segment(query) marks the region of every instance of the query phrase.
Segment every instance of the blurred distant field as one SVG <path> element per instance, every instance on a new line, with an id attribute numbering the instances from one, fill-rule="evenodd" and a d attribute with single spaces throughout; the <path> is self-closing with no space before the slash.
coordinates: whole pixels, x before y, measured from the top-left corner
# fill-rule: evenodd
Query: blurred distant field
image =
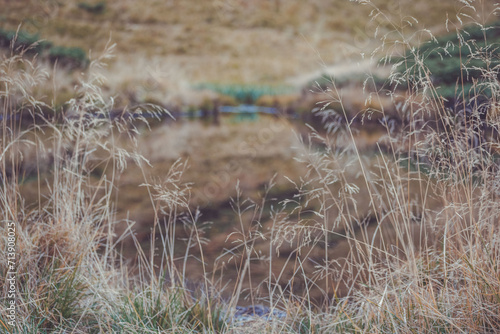
<path id="1" fill-rule="evenodd" d="M 48 0 L 25 0 L 17 1 L 1 0 L 0 28 L 15 29 L 21 24 L 20 28 L 58 45 L 81 48 L 94 54 L 101 52 L 108 41 L 117 43 L 116 59 L 111 63 L 108 85 L 115 91 L 133 89 L 135 84 L 151 85 L 151 80 L 162 86 L 164 95 L 200 82 L 279 84 L 302 74 L 317 71 L 320 66 L 318 54 L 326 65 L 340 62 L 360 60 L 360 52 L 370 53 L 376 46 L 369 40 L 382 20 L 370 22 L 371 6 L 360 6 L 352 2 L 339 0 L 257 0 L 253 1 L 237 0 L 172 0 L 122 1 L 70 0 L 66 1 Z M 448 17 L 451 24 L 457 21 L 454 14 L 462 7 L 458 1 L 401 0 L 397 1 L 375 1 L 376 6 L 388 13 L 396 26 L 392 28 L 386 21 L 380 28 L 380 34 L 399 27 L 409 34 L 424 27 L 438 34 L 443 32 L 442 22 Z M 418 21 L 411 26 L 401 20 L 412 14 Z M 494 3 L 485 1 L 481 5 L 485 12 L 491 12 Z"/>

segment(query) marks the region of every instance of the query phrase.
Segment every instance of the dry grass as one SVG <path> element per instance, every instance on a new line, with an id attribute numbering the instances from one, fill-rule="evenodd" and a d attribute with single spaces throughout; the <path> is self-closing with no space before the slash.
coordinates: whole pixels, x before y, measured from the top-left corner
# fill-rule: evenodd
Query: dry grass
<path id="1" fill-rule="evenodd" d="M 366 18 L 371 10 L 368 6 L 357 6 L 347 1 L 329 1 L 323 0 L 307 1 L 293 0 L 281 1 L 279 6 L 268 0 L 254 1 L 250 4 L 241 0 L 181 1 L 160 1 L 150 0 L 140 3 L 124 0 L 107 2 L 102 14 L 91 14 L 77 5 L 84 3 L 93 4 L 97 2 L 75 0 L 60 2 L 49 0 L 20 2 L 4 0 L 0 3 L 4 11 L 3 27 L 14 29 L 23 21 L 23 28 L 60 45 L 81 47 L 85 50 L 101 50 L 110 36 L 118 45 L 118 59 L 109 76 L 114 82 L 126 81 L 130 67 L 134 68 L 141 64 L 143 70 L 135 74 L 133 79 L 137 84 L 149 78 L 144 71 L 144 63 L 165 63 L 170 68 L 182 69 L 181 77 L 190 84 L 202 82 L 243 83 L 282 83 L 285 79 L 317 70 L 317 53 L 329 64 L 358 57 L 359 53 L 371 51 L 378 46 L 369 40 L 375 26 L 367 23 Z M 460 5 L 454 0 L 440 1 L 419 0 L 413 1 L 375 2 L 379 7 L 387 9 L 393 21 L 408 34 L 419 29 L 415 26 L 404 25 L 400 20 L 400 13 L 416 17 L 421 25 L 437 33 L 443 32 L 442 22 L 449 16 L 455 23 L 454 14 Z M 490 12 L 495 4 L 489 2 L 481 4 L 486 12 Z M 163 79 L 172 84 L 176 83 L 177 77 Z M 379 25 L 385 30 L 391 28 L 381 21 Z M 116 92 L 120 91 L 119 87 L 113 86 Z"/>
<path id="2" fill-rule="evenodd" d="M 367 111 L 387 118 L 386 138 L 379 153 L 368 158 L 360 149 L 339 92 L 334 85 L 323 93 L 329 97 L 316 112 L 324 117 L 327 134 L 312 131 L 300 159 L 307 170 L 296 185 L 296 195 L 279 202 L 272 200 L 273 179 L 258 198 L 246 199 L 238 185 L 231 204 L 238 220 L 231 224 L 226 247 L 212 264 L 207 259 L 211 251 L 206 222 L 190 206 L 192 187 L 184 182 L 185 165 L 181 160 L 163 172 L 161 181 L 146 176 L 147 162 L 134 145 L 126 147 L 114 144 L 122 137 L 140 133 L 140 118 L 133 121 L 107 117 L 114 101 L 102 99 L 100 66 L 107 55 L 92 64 L 88 77 L 77 86 L 78 98 L 68 101 L 68 113 L 57 123 L 44 120 L 42 112 L 50 107 L 33 98 L 35 88 L 46 83 L 47 74 L 21 56 L 3 57 L 0 67 L 2 121 L 0 207 L 2 219 L 0 243 L 4 250 L 9 245 L 8 223 L 16 227 L 16 255 L 17 333 L 68 332 L 89 333 L 108 332 L 265 332 L 474 333 L 497 332 L 500 328 L 500 237 L 498 227 L 500 219 L 498 141 L 500 127 L 498 65 L 492 62 L 474 88 L 489 87 L 492 95 L 483 97 L 488 103 L 485 109 L 474 100 L 453 109 L 445 107 L 417 53 L 412 55 L 414 67 L 391 75 L 391 80 L 407 81 L 404 103 L 393 91 L 377 93 L 392 98 L 401 123 L 392 128 L 381 102 L 370 104 Z M 120 174 L 129 164 L 136 164 L 148 193 L 152 224 L 149 252 L 144 250 L 129 229 L 115 237 L 117 224 L 133 225 L 133 221 L 117 219 L 113 206 Z M 19 189 L 22 146 L 36 146 L 42 161 L 46 151 L 52 160 L 47 199 L 34 208 L 26 207 Z M 287 316 L 266 321 L 256 320 L 244 326 L 230 319 L 235 306 L 243 303 L 268 305 L 270 309 L 282 309 Z M 390 55 L 402 45 L 411 48 L 417 41 L 407 37 L 384 11 L 369 1 L 359 0 L 389 27 L 400 33 L 398 43 L 382 35 L 379 51 Z M 116 242 L 128 235 L 136 242 L 137 260 L 134 268 L 126 267 Z M 479 25 L 487 21 L 482 1 L 473 6 L 463 0 L 459 15 L 469 12 Z M 8 284 L 2 281 L 1 326 L 7 329 Z M 222 127 L 208 138 L 222 140 L 231 135 L 231 129 Z M 105 168 L 97 169 L 93 154 L 106 151 Z M 222 149 L 208 152 L 222 161 L 231 149 L 226 142 Z M 9 269 L 7 258 L 0 259 L 0 271 L 4 277 Z M 194 265 L 202 274 L 196 283 L 191 280 Z M 227 272 L 237 272 L 235 282 L 227 281 Z M 497 57 L 496 51 L 471 55 Z M 263 280 L 255 281 L 258 272 L 268 272 Z M 270 144 L 288 140 L 277 136 Z M 151 11 L 147 21 L 158 20 Z M 475 45 L 465 38 L 464 42 L 473 49 Z M 284 154 L 270 149 L 269 155 Z M 342 253 L 331 253 L 338 246 Z M 50 139 L 41 140 L 48 131 Z"/>

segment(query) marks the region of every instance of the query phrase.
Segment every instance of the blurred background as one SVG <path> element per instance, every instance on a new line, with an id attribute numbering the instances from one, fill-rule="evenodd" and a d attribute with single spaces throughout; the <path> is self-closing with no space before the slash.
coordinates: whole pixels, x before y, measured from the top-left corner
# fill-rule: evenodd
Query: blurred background
<path id="1" fill-rule="evenodd" d="M 455 25 L 462 25 L 456 17 L 457 11 L 468 12 L 459 1 L 408 0 L 374 1 L 381 13 L 370 16 L 374 8 L 359 1 L 331 0 L 149 0 L 142 1 L 48 0 L 0 0 L 0 46 L 3 53 L 11 52 L 9 45 L 19 48 L 36 42 L 27 56 L 37 58 L 40 64 L 51 70 L 51 84 L 37 89 L 37 97 L 56 107 L 51 117 L 55 119 L 68 112 L 65 102 L 78 94 L 74 87 L 91 69 L 90 62 L 104 55 L 111 55 L 98 70 L 103 75 L 102 94 L 113 100 L 111 113 L 120 114 L 144 104 L 158 105 L 169 111 L 170 116 L 151 120 L 151 129 L 139 124 L 132 140 L 119 143 L 125 147 L 135 141 L 139 151 L 151 163 L 143 170 L 131 163 L 119 178 L 115 204 L 118 217 L 136 222 L 134 226 L 138 240 L 147 248 L 155 215 L 147 188 L 139 186 L 151 180 L 163 180 L 178 159 L 184 162 L 182 180 L 190 185 L 192 211 L 200 210 L 201 220 L 213 223 L 206 233 L 208 240 L 205 256 L 210 264 L 229 243 L 239 217 L 231 203 L 240 190 L 245 198 L 259 203 L 271 180 L 274 184 L 269 193 L 268 207 L 298 194 L 297 186 L 308 165 L 297 161 L 307 149 L 326 149 L 309 134 L 312 126 L 320 135 L 331 136 L 338 148 L 348 149 L 354 143 L 344 139 L 336 128 L 325 128 L 324 115 L 312 112 L 324 101 L 334 101 L 329 108 L 336 109 L 341 104 L 335 99 L 341 96 L 343 113 L 329 122 L 340 129 L 349 121 L 354 125 L 356 147 L 366 154 L 369 163 L 379 151 L 389 121 L 396 127 L 400 124 L 395 111 L 394 96 L 370 100 L 370 93 L 396 89 L 386 82 L 394 62 L 405 54 L 405 47 L 395 42 L 405 33 L 416 47 L 429 40 L 423 28 L 442 38 L 438 43 L 445 43 L 452 38 Z M 51 178 L 25 157 L 22 190 L 27 201 L 35 204 L 40 201 L 39 188 L 48 192 L 40 178 Z M 445 69 L 437 56 L 427 64 L 436 68 L 436 79 L 451 105 L 454 100 L 458 64 Z M 361 190 L 359 216 L 369 216 L 368 202 Z M 124 254 L 132 258 L 136 251 L 131 242 L 125 241 Z M 354 185 L 359 177 L 359 170 L 353 168 L 347 173 Z M 362 118 L 361 110 L 385 110 L 385 118 L 374 112 Z M 340 246 L 331 248 L 336 257 L 348 251 Z M 485 13 L 492 13 L 493 3 L 484 2 L 482 6 Z M 334 77 L 339 94 L 333 96 L 329 90 Z M 193 260 L 191 277 L 194 281 L 199 262 Z M 95 159 L 98 171 L 104 172 L 107 166 L 99 166 L 98 152 Z M 272 217 L 265 213 L 260 222 L 265 225 Z M 496 17 L 485 15 L 484 23 L 494 21 Z"/>

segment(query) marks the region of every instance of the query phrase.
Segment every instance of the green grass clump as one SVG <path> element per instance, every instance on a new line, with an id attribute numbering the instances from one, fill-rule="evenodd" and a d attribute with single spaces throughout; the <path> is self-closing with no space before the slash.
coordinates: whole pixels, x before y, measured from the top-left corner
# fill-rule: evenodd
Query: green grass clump
<path id="1" fill-rule="evenodd" d="M 416 61 L 422 61 L 428 75 L 436 89 L 436 93 L 451 102 L 458 100 L 470 100 L 473 96 L 482 95 L 491 97 L 493 93 L 488 85 L 477 86 L 473 84 L 486 79 L 491 80 L 500 80 L 500 74 L 494 70 L 500 63 L 498 56 L 498 49 L 500 45 L 500 21 L 483 26 L 476 24 L 460 29 L 455 32 L 426 42 L 413 51 L 419 56 L 416 60 L 411 54 L 401 59 L 394 59 L 394 63 L 400 63 L 399 69 L 405 67 L 411 71 L 411 75 L 417 77 L 424 73 L 417 73 L 419 66 L 416 66 Z M 492 74 L 492 69 L 496 73 L 490 78 L 486 77 Z"/>
<path id="2" fill-rule="evenodd" d="M 14 50 L 19 53 L 30 54 L 36 54 L 47 58 L 53 63 L 57 62 L 62 65 L 70 69 L 82 68 L 82 69 L 87 67 L 89 63 L 86 53 L 83 49 L 76 47 L 54 46 L 52 42 L 48 41 L 41 41 L 38 34 L 30 34 L 22 30 L 15 31 L 0 29 L 0 47 L 6 48 L 10 48 L 12 43 L 13 49 Z"/>
<path id="3" fill-rule="evenodd" d="M 442 103 L 443 99 L 418 51 L 412 53 L 414 64 L 402 72 L 395 68 L 391 78 L 409 83 L 403 97 L 400 91 L 379 91 L 392 101 L 400 123 L 394 129 L 386 124 L 384 137 L 377 142 L 378 151 L 364 155 L 335 81 L 324 93 L 329 99 L 320 104 L 319 111 L 327 116 L 336 112 L 338 117 L 324 117 L 326 128 L 335 128 L 344 116 L 343 125 L 335 134 L 317 130 L 297 137 L 295 158 L 303 164 L 304 172 L 289 199 L 273 199 L 274 179 L 262 187 L 261 197 L 244 200 L 240 186 L 230 204 L 237 218 L 228 224 L 224 247 L 219 255 L 207 238 L 206 229 L 210 226 L 192 206 L 191 185 L 181 179 L 188 164 L 179 160 L 161 171 L 161 179 L 148 175 L 149 161 L 138 151 L 137 140 L 149 126 L 147 117 L 169 113 L 158 106 L 149 111 L 136 106 L 113 117 L 114 99 L 103 97 L 99 72 L 109 53 L 94 61 L 76 86 L 77 91 L 58 121 L 47 120 L 44 111 L 55 107 L 34 98 L 37 89 L 51 83 L 48 73 L 33 59 L 12 52 L 0 58 L 0 220 L 0 248 L 15 254 L 16 321 L 13 325 L 6 311 L 14 298 L 0 293 L 0 328 L 6 332 L 35 333 L 237 333 L 242 332 L 269 333 L 491 333 L 500 332 L 500 192 L 498 152 L 500 128 L 498 67 L 488 68 L 473 86 L 489 85 L 488 111 L 471 104 L 469 114 L 460 117 Z M 152 209 L 148 214 L 149 251 L 145 251 L 135 234 L 128 212 L 119 220 L 115 211 L 121 179 L 129 164 L 135 164 Z M 240 304 L 265 304 L 269 311 L 282 311 L 269 319 L 254 317 L 243 323 L 231 318 Z M 21 184 L 27 163 L 45 160 L 37 165 L 37 202 L 27 203 Z M 268 155 L 277 155 L 266 140 L 276 128 L 264 127 L 247 140 L 267 144 Z M 136 255 L 131 266 L 122 258 L 120 243 L 127 237 L 132 241 Z M 0 258 L 0 275 L 5 276 L 13 266 L 5 256 Z M 412 41 L 401 32 L 397 43 L 411 50 Z M 371 5 L 378 16 L 384 16 L 371 1 L 359 0 L 362 5 Z M 254 99 L 254 93 L 265 89 L 254 87 L 242 99 Z M 238 153 L 246 159 L 254 153 L 240 146 Z M 464 39 L 462 46 L 473 48 L 477 41 Z M 5 280 L 0 280 L 0 292 L 10 289 Z M 484 58 L 472 52 L 466 62 Z M 251 156 L 266 165 L 270 157 Z M 216 132 L 225 131 L 222 127 L 201 129 Z M 377 112 L 386 117 L 386 109 L 362 111 Z M 427 121 L 428 114 L 436 115 L 434 124 Z M 255 279 L 257 270 L 266 274 Z M 210 264 L 209 254 L 217 254 Z M 237 274 L 229 279 L 229 270 Z M 400 27 L 401 19 L 392 25 Z"/>
<path id="4" fill-rule="evenodd" d="M 48 56 L 51 62 L 55 63 L 56 62 L 62 66 L 67 67 L 71 69 L 80 68 L 85 68 L 89 65 L 89 61 L 85 52 L 85 51 L 80 48 L 76 47 L 71 47 L 55 46 L 50 49 Z"/>

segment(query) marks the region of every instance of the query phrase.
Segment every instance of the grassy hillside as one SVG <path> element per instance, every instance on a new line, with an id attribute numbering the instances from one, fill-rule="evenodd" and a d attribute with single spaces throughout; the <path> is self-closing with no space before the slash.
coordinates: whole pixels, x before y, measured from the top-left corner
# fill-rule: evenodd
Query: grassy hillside
<path id="1" fill-rule="evenodd" d="M 407 50 L 408 72 L 393 68 L 390 77 L 406 83 L 407 89 L 373 90 L 357 117 L 377 117 L 383 127 L 383 136 L 377 136 L 374 150 L 362 151 L 358 133 L 361 120 L 351 121 L 344 93 L 334 81 L 322 91 L 322 102 L 315 111 L 328 131 L 314 131 L 295 139 L 287 134 L 288 120 L 267 117 L 243 127 L 228 125 L 154 126 L 154 122 L 165 122 L 169 111 L 154 105 L 131 105 L 131 113 L 116 114 L 116 104 L 103 77 L 107 55 L 91 62 L 84 73 L 59 71 L 47 65 L 47 58 L 34 58 L 26 51 L 0 53 L 0 248 L 4 250 L 0 263 L 0 329 L 7 333 L 390 333 L 497 333 L 500 329 L 500 157 L 499 65 L 491 66 L 472 84 L 491 88 L 484 104 L 470 104 L 461 114 L 446 106 L 426 63 L 412 43 L 430 34 L 423 30 L 408 40 L 406 23 L 379 36 L 380 51 L 388 56 Z M 196 193 L 213 194 L 214 186 L 240 179 L 225 209 L 234 213 L 220 230 L 195 207 L 203 200 Z M 105 19 L 118 4 L 74 3 L 72 7 L 55 3 L 67 16 L 74 11 Z M 452 3 L 480 26 L 492 14 L 480 0 L 467 8 L 467 0 Z M 297 179 L 270 178 L 266 167 L 273 158 L 279 161 L 270 167 L 300 174 Z M 471 52 L 467 61 L 481 60 L 496 65 L 497 53 Z M 279 12 L 288 8 L 284 1 L 254 2 Z M 126 5 L 137 10 L 137 3 L 123 3 L 118 16 L 135 17 Z M 460 45 L 474 51 L 485 50 L 472 37 Z M 186 168 L 188 156 L 197 166 L 195 185 Z M 248 177 L 262 181 L 259 191 L 248 193 Z M 53 99 L 67 83 L 72 83 L 74 94 Z M 34 201 L 29 200 L 22 188 L 27 181 L 33 182 Z M 391 26 L 383 12 L 377 12 L 379 29 Z M 52 41 L 56 46 L 77 47 L 54 37 Z M 203 9 L 180 1 L 195 14 Z M 294 192 L 279 191 L 285 180 Z M 144 207 L 141 214 L 131 215 L 135 205 Z M 230 163 L 234 157 L 242 158 L 240 166 Z M 242 145 L 234 146 L 233 138 L 243 138 Z M 200 175 L 212 165 L 217 172 Z M 31 10 L 9 2 L 21 12 Z M 45 96 L 47 87 L 54 87 L 50 97 Z M 158 15 L 146 8 L 151 20 Z M 134 260 L 123 256 L 128 252 L 134 253 Z M 389 16 L 398 10 L 385 7 Z M 66 113 L 58 113 L 63 100 Z M 359 0 L 367 9 L 373 3 Z M 149 224 L 137 226 L 142 218 Z M 41 8 L 49 3 L 35 2 Z M 212 180 L 212 186 L 199 180 Z M 447 22 L 440 21 L 444 32 Z M 139 197 L 133 191 L 143 189 Z"/>
<path id="2" fill-rule="evenodd" d="M 112 69 L 111 83 L 114 88 L 119 88 L 130 80 L 140 82 L 148 72 L 156 72 L 154 78 L 165 84 L 180 80 L 189 84 L 204 82 L 243 83 L 256 83 L 260 84 L 281 83 L 287 78 L 317 70 L 317 53 L 328 64 L 356 57 L 362 52 L 368 52 L 377 46 L 369 41 L 378 22 L 369 22 L 368 15 L 372 9 L 370 5 L 360 6 L 348 1 L 315 0 L 311 1 L 289 0 L 258 0 L 250 2 L 242 0 L 184 1 L 116 1 L 72 0 L 68 1 L 38 0 L 9 1 L 2 0 L 2 15 L 0 19 L 0 27 L 14 29 L 20 24 L 22 29 L 40 36 L 62 46 L 77 47 L 97 53 L 101 52 L 109 39 L 117 44 L 117 58 Z M 389 4 L 385 1 L 376 1 L 375 5 L 386 11 L 392 21 L 408 34 L 424 27 L 438 33 L 444 31 L 441 23 L 448 17 L 456 23 L 455 14 L 462 6 L 453 0 L 439 1 L 420 0 L 416 1 L 402 0 Z M 419 21 L 411 26 L 402 22 L 403 14 L 413 16 Z M 491 12 L 494 3 L 483 1 L 480 5 L 483 12 Z M 380 21 L 383 30 L 394 29 L 386 22 Z"/>

